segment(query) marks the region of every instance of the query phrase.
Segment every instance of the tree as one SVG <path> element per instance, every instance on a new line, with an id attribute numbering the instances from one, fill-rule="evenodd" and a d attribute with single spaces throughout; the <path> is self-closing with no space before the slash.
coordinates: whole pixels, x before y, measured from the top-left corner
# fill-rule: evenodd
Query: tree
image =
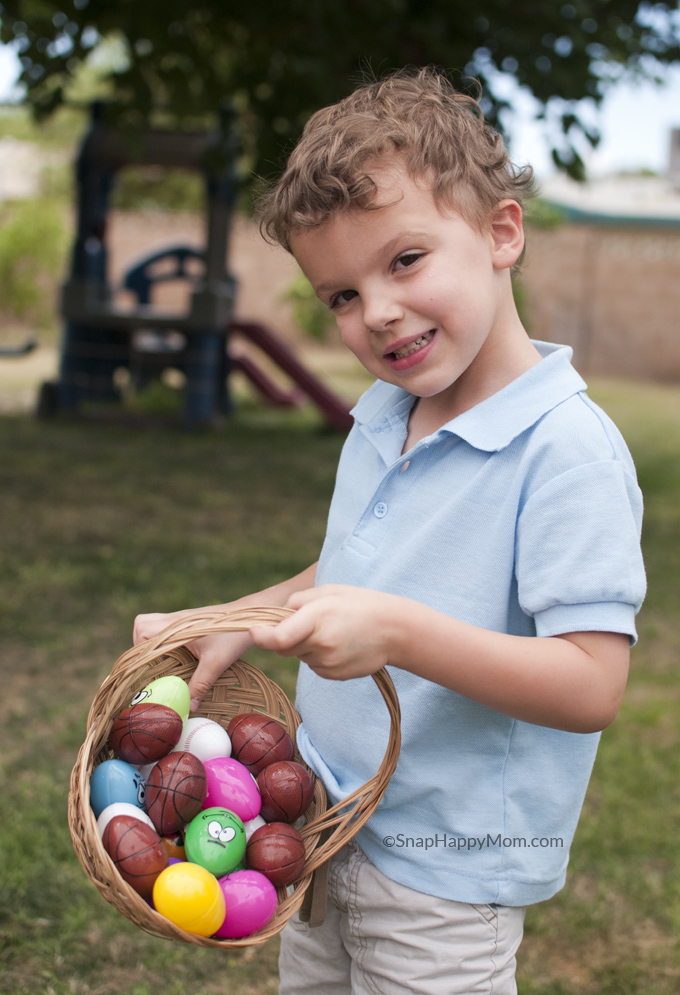
<path id="1" fill-rule="evenodd" d="M 144 0 L 6 0 L 1 8 L 0 41 L 14 43 L 20 53 L 26 98 L 38 118 L 47 116 L 68 99 L 70 84 L 104 39 L 118 38 L 124 57 L 106 71 L 110 101 L 108 114 L 122 126 L 133 128 L 159 121 L 184 126 L 213 119 L 225 95 L 232 97 L 243 123 L 255 172 L 267 175 L 279 168 L 283 147 L 289 148 L 312 111 L 347 94 L 365 71 L 380 73 L 406 65 L 436 64 L 450 71 L 463 88 L 477 78 L 483 87 L 483 107 L 488 118 L 500 127 L 509 104 L 502 84 L 510 77 L 529 90 L 559 127 L 552 139 L 555 164 L 577 177 L 583 176 L 582 143 L 597 144 L 598 135 L 579 101 L 589 97 L 596 106 L 612 82 L 624 72 L 650 77 L 680 58 L 680 14 L 677 3 L 651 4 L 622 0 L 436 0 L 259 0 Z"/>

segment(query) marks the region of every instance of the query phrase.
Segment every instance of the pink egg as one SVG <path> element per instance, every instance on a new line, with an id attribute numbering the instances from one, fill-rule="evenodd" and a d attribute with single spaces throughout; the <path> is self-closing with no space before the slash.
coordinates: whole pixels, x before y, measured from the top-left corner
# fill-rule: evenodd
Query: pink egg
<path id="1" fill-rule="evenodd" d="M 219 757 L 205 761 L 207 788 L 202 807 L 204 809 L 215 807 L 225 808 L 235 813 L 245 824 L 259 814 L 261 806 L 261 796 L 256 781 L 246 767 L 232 758 Z"/>
<path id="2" fill-rule="evenodd" d="M 254 870 L 237 870 L 219 879 L 218 882 L 225 898 L 226 908 L 225 920 L 213 936 L 220 938 L 238 938 L 250 935 L 265 926 L 273 917 L 277 904 L 277 896 L 276 889 L 264 875 Z"/>

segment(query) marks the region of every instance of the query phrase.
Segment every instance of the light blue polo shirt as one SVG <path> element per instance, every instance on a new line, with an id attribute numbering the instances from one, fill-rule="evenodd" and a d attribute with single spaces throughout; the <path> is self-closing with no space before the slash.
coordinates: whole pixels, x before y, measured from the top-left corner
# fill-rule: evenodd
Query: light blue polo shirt
<path id="1" fill-rule="evenodd" d="M 622 632 L 635 639 L 634 617 L 644 597 L 645 581 L 639 542 L 642 502 L 631 457 L 615 425 L 583 392 L 586 385 L 570 364 L 571 348 L 536 342 L 543 360 L 490 398 L 455 418 L 401 456 L 414 397 L 398 387 L 376 381 L 354 408 L 355 423 L 342 452 L 316 582 L 354 585 L 412 598 L 450 616 L 490 630 L 525 636 L 546 636 L 585 630 Z M 402 709 L 402 746 L 398 765 L 378 810 L 356 838 L 374 864 L 391 879 L 425 893 L 465 902 L 523 905 L 547 899 L 563 886 L 570 847 L 594 760 L 599 734 L 568 733 L 515 720 L 408 672 L 390 666 Z M 341 682 L 323 680 L 301 663 L 296 702 L 303 721 L 297 736 L 301 753 L 324 782 L 333 802 L 343 799 L 376 772 L 387 745 L 389 724 L 386 707 L 371 677 Z"/>

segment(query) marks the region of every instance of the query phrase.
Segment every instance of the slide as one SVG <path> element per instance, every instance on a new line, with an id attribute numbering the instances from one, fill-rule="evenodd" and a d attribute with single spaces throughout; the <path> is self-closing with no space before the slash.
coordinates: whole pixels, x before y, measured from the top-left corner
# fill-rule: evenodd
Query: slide
<path id="1" fill-rule="evenodd" d="M 323 383 L 300 363 L 286 344 L 261 323 L 235 320 L 229 324 L 231 332 L 238 333 L 253 343 L 272 359 L 318 407 L 332 426 L 337 430 L 348 431 L 354 423 L 349 411 L 349 406 L 326 388 Z M 234 366 L 242 369 L 245 374 L 250 375 L 248 370 L 243 368 L 243 358 L 236 358 Z M 262 390 L 262 384 L 255 383 Z M 280 399 L 274 403 L 281 403 Z"/>

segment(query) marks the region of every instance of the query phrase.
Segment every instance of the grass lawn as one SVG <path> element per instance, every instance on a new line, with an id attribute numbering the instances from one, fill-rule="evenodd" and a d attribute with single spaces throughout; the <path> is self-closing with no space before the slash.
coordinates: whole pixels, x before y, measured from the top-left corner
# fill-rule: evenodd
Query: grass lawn
<path id="1" fill-rule="evenodd" d="M 276 991 L 277 941 L 236 954 L 186 946 L 148 937 L 106 904 L 86 878 L 73 853 L 65 819 L 68 782 L 93 694 L 119 654 L 128 647 L 134 614 L 216 602 L 268 585 L 308 565 L 319 553 L 341 440 L 307 418 L 251 412 L 216 433 L 185 434 L 170 428 L 66 422 L 41 424 L 26 416 L 0 417 L 0 791 L 0 991 L 5 995 L 214 995 L 261 995 Z M 605 733 L 574 847 L 567 886 L 553 901 L 530 909 L 519 971 L 521 995 L 669 995 L 680 990 L 680 964 L 674 939 L 680 926 L 680 883 L 677 839 L 680 828 L 679 672 L 680 486 L 680 388 L 599 383 L 590 392 L 618 421 L 634 452 L 647 505 L 644 541 L 651 590 L 643 612 L 628 693 L 619 718 Z M 293 695 L 295 663 L 253 652 L 248 656 Z"/>

